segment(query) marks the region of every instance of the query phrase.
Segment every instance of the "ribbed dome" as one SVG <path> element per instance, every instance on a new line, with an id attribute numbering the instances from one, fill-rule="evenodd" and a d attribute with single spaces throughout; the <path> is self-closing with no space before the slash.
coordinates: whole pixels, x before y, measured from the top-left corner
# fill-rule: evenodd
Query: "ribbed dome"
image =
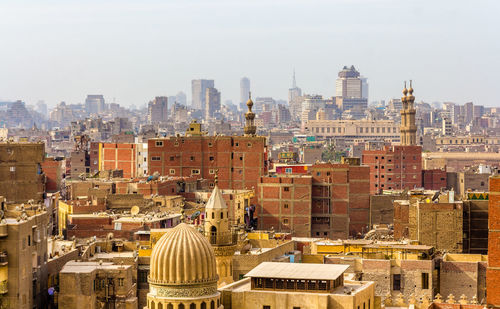
<path id="1" fill-rule="evenodd" d="M 209 241 L 193 228 L 186 224 L 181 223 L 169 231 L 159 239 L 152 251 L 150 263 L 150 271 L 149 282 L 158 285 L 180 285 L 213 282 L 218 281 L 215 256 Z"/>

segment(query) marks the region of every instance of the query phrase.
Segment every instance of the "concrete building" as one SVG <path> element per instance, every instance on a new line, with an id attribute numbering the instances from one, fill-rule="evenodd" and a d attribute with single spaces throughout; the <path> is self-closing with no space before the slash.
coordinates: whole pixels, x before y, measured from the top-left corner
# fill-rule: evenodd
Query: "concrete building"
<path id="1" fill-rule="evenodd" d="M 59 277 L 59 282 L 60 290 L 58 298 L 58 304 L 60 308 L 82 309 L 86 308 L 93 309 L 103 308 L 138 309 L 138 300 L 136 296 L 137 286 L 133 279 L 132 265 L 115 265 L 109 262 L 83 262 L 73 261 L 67 263 L 60 272 Z"/>
<path id="2" fill-rule="evenodd" d="M 205 97 L 205 105 L 204 109 L 205 113 L 205 120 L 208 120 L 207 121 L 213 117 L 216 112 L 220 112 L 221 108 L 221 94 L 216 88 L 208 87 L 210 88 L 206 88 Z"/>
<path id="3" fill-rule="evenodd" d="M 245 105 L 250 96 L 251 87 L 250 86 L 250 79 L 246 77 L 244 77 L 240 79 L 240 97 L 239 106 L 241 111 L 243 111 L 246 109 L 246 105 Z"/>
<path id="4" fill-rule="evenodd" d="M 292 116 L 295 120 L 302 110 L 302 91 L 296 84 L 295 71 L 294 69 L 293 75 L 292 86 L 288 91 L 288 103 L 290 108 L 290 112 Z"/>
<path id="5" fill-rule="evenodd" d="M 165 96 L 158 96 L 153 100 L 148 103 L 148 122 L 149 124 L 153 124 L 166 123 L 168 120 L 169 113 L 168 112 L 168 98 Z"/>
<path id="6" fill-rule="evenodd" d="M 103 95 L 87 95 L 87 97 L 85 101 L 85 109 L 87 113 L 87 114 L 92 115 L 92 114 L 96 115 L 100 115 L 106 111 L 106 106 L 105 101 Z"/>
<path id="7" fill-rule="evenodd" d="M 360 75 L 358 71 L 352 65 L 349 69 L 346 65 L 338 74 L 338 77 L 336 81 L 335 94 L 336 98 L 337 97 L 358 98 L 362 98 L 362 82 L 359 77 Z"/>
<path id="8" fill-rule="evenodd" d="M 290 308 L 324 309 L 331 308 L 373 308 L 375 299 L 374 294 L 374 282 L 344 280 L 344 273 L 348 266 L 329 264 L 305 264 L 264 262 L 245 275 L 246 278 L 224 287 L 220 290 L 222 294 L 222 304 L 226 309 L 280 308 L 285 304 Z"/>
<path id="9" fill-rule="evenodd" d="M 29 200 L 42 201 L 45 190 L 45 177 L 41 165 L 44 161 L 45 151 L 44 143 L 22 143 L 0 142 L 0 196 L 3 196 L 9 202 L 23 203 Z"/>
<path id="10" fill-rule="evenodd" d="M 445 118 L 442 119 L 442 134 L 446 136 L 450 136 L 452 133 L 452 122 L 450 118 L 445 117 Z"/>
<path id="11" fill-rule="evenodd" d="M 138 158 L 138 144 L 128 143 L 113 143 L 91 142 L 90 147 L 90 167 L 93 174 L 99 171 L 122 170 L 123 172 L 122 178 L 131 178 L 145 175 L 140 175 L 138 172 L 139 163 Z M 141 156 L 144 160 L 144 155 Z"/>
<path id="12" fill-rule="evenodd" d="M 211 80 L 199 79 L 197 80 L 192 80 L 192 102 L 191 107 L 194 109 L 201 110 L 205 111 L 206 101 L 206 89 L 209 88 L 214 88 L 214 80 Z"/>
<path id="13" fill-rule="evenodd" d="M 0 197 L 1 216 L 0 229 L 0 305 L 4 308 L 20 308 L 24 309 L 43 308 L 47 301 L 47 261 L 49 257 L 47 250 L 47 238 L 53 229 L 49 223 L 50 217 L 44 206 L 30 203 L 25 205 L 13 204 L 8 205 L 4 199 Z"/>
<path id="14" fill-rule="evenodd" d="M 308 120 L 305 127 L 306 132 L 317 137 L 328 138 L 342 139 L 347 142 L 362 141 L 379 141 L 398 142 L 400 139 L 400 128 L 393 120 L 378 120 L 374 121 L 370 120 Z"/>

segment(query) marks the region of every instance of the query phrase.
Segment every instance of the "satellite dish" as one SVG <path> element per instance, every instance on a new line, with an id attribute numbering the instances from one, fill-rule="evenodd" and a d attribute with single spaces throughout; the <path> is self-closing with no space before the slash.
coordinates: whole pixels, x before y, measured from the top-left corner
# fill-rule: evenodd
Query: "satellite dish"
<path id="1" fill-rule="evenodd" d="M 133 206 L 130 211 L 131 213 L 131 215 L 137 215 L 139 213 L 140 209 L 138 206 Z"/>

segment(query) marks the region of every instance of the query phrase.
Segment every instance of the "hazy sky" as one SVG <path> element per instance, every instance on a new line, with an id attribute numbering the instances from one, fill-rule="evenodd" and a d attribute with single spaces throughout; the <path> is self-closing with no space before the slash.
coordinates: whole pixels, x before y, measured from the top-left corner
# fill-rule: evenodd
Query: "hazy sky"
<path id="1" fill-rule="evenodd" d="M 215 78 L 215 86 L 221 91 L 223 100 L 239 101 L 239 79 L 243 76 L 250 77 L 253 95 L 286 99 L 294 67 L 296 71 L 298 85 L 306 93 L 332 96 L 338 71 L 345 65 L 354 65 L 370 82 L 370 101 L 400 97 L 403 79 L 414 79 L 416 100 L 465 102 L 470 101 L 489 106 L 500 106 L 500 96 L 497 92 L 500 68 L 500 1 L 376 0 L 303 1 L 289 0 L 219 0 L 179 1 L 169 0 L 103 1 L 0 0 L 0 99 L 20 99 L 32 104 L 41 98 L 51 106 L 63 100 L 69 103 L 82 102 L 87 94 L 103 94 L 109 103 L 114 99 L 124 105 L 141 105 L 157 95 L 173 95 L 182 90 L 191 98 L 191 78 Z"/>

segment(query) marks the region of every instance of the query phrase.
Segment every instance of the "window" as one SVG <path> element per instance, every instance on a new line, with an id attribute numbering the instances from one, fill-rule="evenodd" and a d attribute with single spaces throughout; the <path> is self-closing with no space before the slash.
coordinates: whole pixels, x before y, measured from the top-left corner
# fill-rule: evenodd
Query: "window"
<path id="1" fill-rule="evenodd" d="M 209 169 L 209 174 L 215 174 L 215 169 Z"/>
<path id="2" fill-rule="evenodd" d="M 170 156 L 170 161 L 174 161 L 174 156 Z"/>
<path id="3" fill-rule="evenodd" d="M 285 187 L 283 188 L 285 192 L 288 192 L 289 191 L 289 187 Z"/>
<path id="4" fill-rule="evenodd" d="M 247 143 L 247 147 L 252 147 L 252 145 L 249 141 L 249 143 Z"/>
<path id="5" fill-rule="evenodd" d="M 283 220 L 283 224 L 288 225 L 289 221 L 287 218 L 284 218 Z"/>
<path id="6" fill-rule="evenodd" d="M 292 169 L 293 168 L 285 168 L 285 173 L 290 174 L 293 172 Z"/>
<path id="7" fill-rule="evenodd" d="M 212 156 L 210 156 L 209 159 L 210 161 L 214 161 L 214 157 Z"/>
<path id="8" fill-rule="evenodd" d="M 284 206 L 285 209 L 288 209 L 289 208 L 289 204 L 287 203 L 285 203 Z"/>
<path id="9" fill-rule="evenodd" d="M 421 276 L 422 285 L 422 289 L 429 289 L 429 273 L 422 273 Z"/>
<path id="10" fill-rule="evenodd" d="M 223 219 L 223 212 L 221 212 L 220 215 L 220 219 Z"/>
<path id="11" fill-rule="evenodd" d="M 393 290 L 396 291 L 400 291 L 401 289 L 401 275 L 399 274 L 394 274 L 393 277 Z"/>
<path id="12" fill-rule="evenodd" d="M 236 141 L 235 146 L 238 147 L 239 145 L 238 141 L 237 143 Z"/>
<path id="13" fill-rule="evenodd" d="M 155 146 L 158 147 L 162 147 L 163 145 L 163 141 L 156 141 Z"/>
<path id="14" fill-rule="evenodd" d="M 118 286 L 124 286 L 124 278 L 118 278 Z"/>
<path id="15" fill-rule="evenodd" d="M 265 305 L 264 304 L 263 309 L 271 309 L 271 306 Z"/>
<path id="16" fill-rule="evenodd" d="M 175 169 L 170 169 L 169 171 L 171 175 L 174 175 L 175 173 Z"/>
<path id="17" fill-rule="evenodd" d="M 179 142 L 176 141 L 174 144 L 175 147 L 178 147 L 179 146 Z"/>
<path id="18" fill-rule="evenodd" d="M 159 156 L 152 156 L 151 159 L 153 161 L 161 161 L 161 157 Z"/>
<path id="19" fill-rule="evenodd" d="M 199 175 L 200 174 L 200 170 L 198 169 L 192 169 L 191 172 L 192 175 Z"/>
<path id="20" fill-rule="evenodd" d="M 213 146 L 212 142 L 209 142 L 208 145 L 208 147 L 212 147 Z"/>
<path id="21" fill-rule="evenodd" d="M 194 161 L 195 159 L 194 155 L 193 157 L 192 155 L 190 158 L 191 161 Z"/>
<path id="22" fill-rule="evenodd" d="M 244 160 L 243 159 L 243 156 L 240 156 L 240 161 Z"/>

